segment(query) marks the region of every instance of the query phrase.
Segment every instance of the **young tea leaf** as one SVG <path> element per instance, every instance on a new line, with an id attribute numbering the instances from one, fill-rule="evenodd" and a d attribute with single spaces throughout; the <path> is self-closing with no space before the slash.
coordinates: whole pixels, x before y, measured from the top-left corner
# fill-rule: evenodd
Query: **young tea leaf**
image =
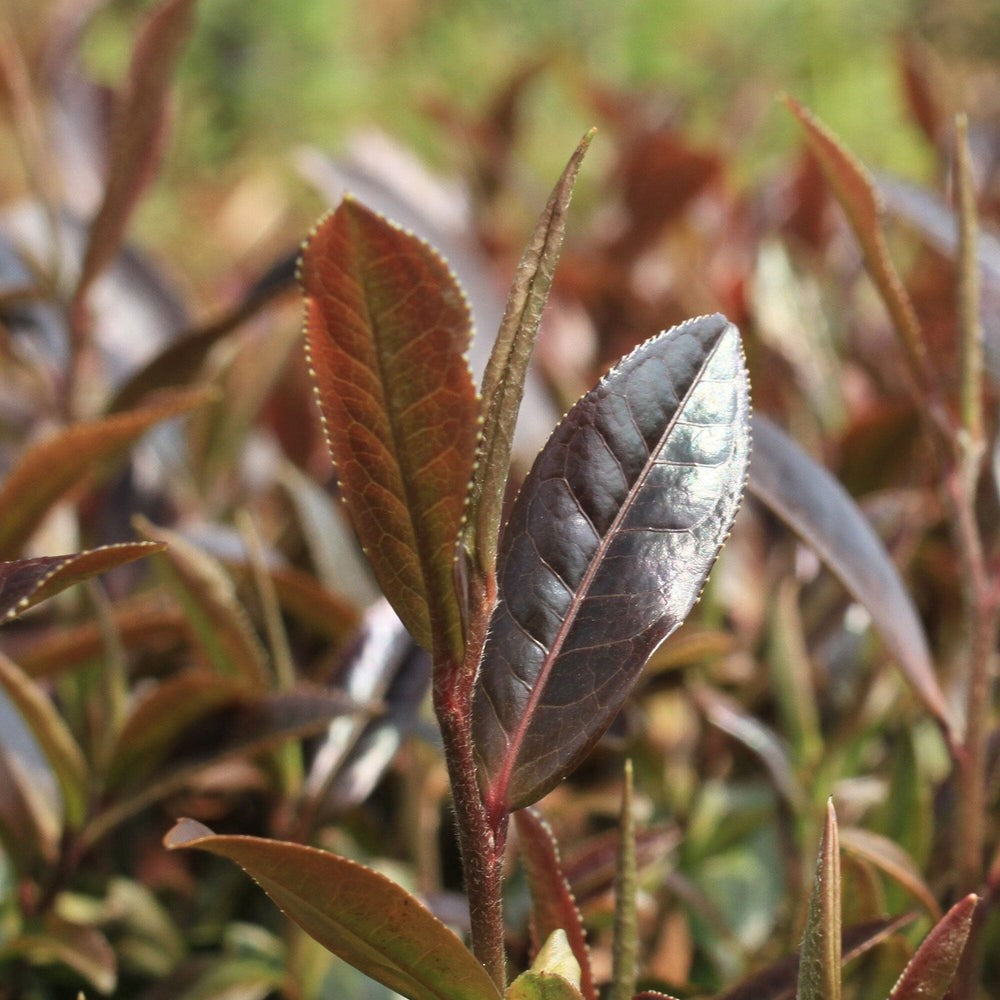
<path id="1" fill-rule="evenodd" d="M 580 991 L 586 1000 L 596 1000 L 597 992 L 593 977 L 589 949 L 587 945 L 581 915 L 569 885 L 564 876 L 558 849 L 552 830 L 539 813 L 532 809 L 523 809 L 514 814 L 518 832 L 521 854 L 531 891 L 532 905 L 532 935 L 535 945 L 548 939 L 557 930 L 563 931 L 580 967 Z"/>
<path id="2" fill-rule="evenodd" d="M 474 699 L 473 730 L 485 803 L 494 817 L 536 801 L 578 764 L 614 718 L 651 653 L 687 616 L 729 531 L 742 495 L 749 456 L 749 392 L 738 331 L 721 315 L 691 320 L 644 343 L 610 372 L 568 412 L 537 459 L 522 488 L 502 538 L 498 571 L 499 603 L 493 612 Z"/>
<path id="3" fill-rule="evenodd" d="M 577 174 L 594 134 L 592 129 L 581 140 L 554 189 L 519 263 L 495 344 L 484 374 L 482 386 L 483 429 L 470 488 L 469 503 L 462 541 L 467 553 L 475 556 L 481 573 L 487 574 L 493 571 L 515 425 L 524 389 L 524 382 L 542 314 L 546 303 L 564 238 L 566 216 Z"/>
<path id="4" fill-rule="evenodd" d="M 753 420 L 754 456 L 747 488 L 808 543 L 869 613 L 904 675 L 930 712 L 950 729 L 950 711 L 937 680 L 925 632 L 912 601 L 887 551 L 852 499 L 834 477 L 803 452 L 794 441 L 767 419 L 758 415 Z"/>
<path id="5" fill-rule="evenodd" d="M 582 1000 L 582 995 L 579 989 L 562 976 L 554 973 L 528 971 L 517 977 L 504 994 L 505 1000 Z"/>
<path id="6" fill-rule="evenodd" d="M 461 614 L 452 574 L 456 542 L 472 468 L 478 430 L 478 408 L 475 390 L 465 356 L 471 337 L 470 314 L 462 292 L 444 261 L 429 246 L 347 197 L 336 210 L 317 226 L 303 250 L 300 275 L 305 297 L 305 331 L 318 401 L 344 501 L 385 595 L 416 640 L 427 649 L 436 647 L 459 661 L 464 647 Z"/>
<path id="7" fill-rule="evenodd" d="M 29 608 L 78 582 L 140 558 L 161 551 L 164 547 L 163 543 L 138 542 L 111 545 L 67 555 L 32 558 L 0 563 L 0 624 L 13 620 Z"/>
<path id="8" fill-rule="evenodd" d="M 810 897 L 807 921 L 802 944 L 798 974 L 797 1000 L 839 1000 L 841 993 L 841 896 L 839 848 L 837 823 L 832 801 L 827 804 L 826 820 L 815 871 L 814 884 Z"/>
<path id="9" fill-rule="evenodd" d="M 978 903 L 978 896 L 970 894 L 954 905 L 933 928 L 921 944 L 894 987 L 888 1000 L 941 1000 L 950 986 L 960 961 L 969 933 L 974 912 Z"/>
<path id="10" fill-rule="evenodd" d="M 331 853 L 304 846 L 244 836 L 220 836 L 193 820 L 183 819 L 166 835 L 167 848 L 199 848 L 228 858 L 243 867 L 288 916 L 326 948 L 372 978 L 412 1000 L 499 1000 L 499 993 L 481 965 L 450 930 L 404 889 L 379 873 Z"/>

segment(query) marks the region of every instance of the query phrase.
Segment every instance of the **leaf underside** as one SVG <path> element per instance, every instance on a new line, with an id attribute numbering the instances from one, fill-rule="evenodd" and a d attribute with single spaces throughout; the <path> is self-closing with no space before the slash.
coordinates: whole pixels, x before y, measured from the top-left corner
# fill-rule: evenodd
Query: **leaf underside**
<path id="1" fill-rule="evenodd" d="M 522 488 L 502 538 L 498 568 L 499 600 L 492 616 L 474 699 L 473 731 L 485 803 L 495 816 L 533 803 L 576 766 L 612 721 L 652 651 L 685 620 L 729 531 L 743 492 L 749 453 L 749 392 L 738 331 L 720 314 L 689 321 L 640 345 L 569 411 L 537 459 Z"/>
<path id="2" fill-rule="evenodd" d="M 345 504 L 383 592 L 415 639 L 428 650 L 436 643 L 459 659 L 463 648 L 461 618 L 452 578 L 455 546 L 472 469 L 478 430 L 478 401 L 465 355 L 472 335 L 468 305 L 446 263 L 423 242 L 348 198 L 314 230 L 303 253 L 300 276 L 305 295 L 307 345 L 320 409 Z"/>

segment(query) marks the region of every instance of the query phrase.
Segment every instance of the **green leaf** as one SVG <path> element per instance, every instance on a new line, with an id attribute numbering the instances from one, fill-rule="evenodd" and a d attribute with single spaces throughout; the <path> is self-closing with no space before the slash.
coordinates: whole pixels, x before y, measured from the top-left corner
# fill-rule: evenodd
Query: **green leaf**
<path id="1" fill-rule="evenodd" d="M 54 504 L 88 480 L 97 466 L 122 452 L 152 426 L 162 421 L 188 412 L 212 398 L 212 394 L 203 390 L 162 392 L 138 409 L 100 420 L 77 423 L 59 430 L 29 447 L 21 456 L 0 486 L 0 558 L 15 557 Z"/>
<path id="2" fill-rule="evenodd" d="M 471 324 L 467 302 L 445 262 L 429 246 L 347 197 L 336 210 L 315 228 L 303 252 L 300 274 L 305 296 L 305 324 L 310 366 L 327 437 L 345 504 L 383 592 L 418 643 L 460 662 L 464 646 L 462 616 L 453 580 L 455 547 L 472 470 L 478 426 L 476 393 L 465 355 L 470 342 Z"/>
<path id="3" fill-rule="evenodd" d="M 577 765 L 613 720 L 651 653 L 688 615 L 727 536 L 743 492 L 749 453 L 749 394 L 738 331 L 723 316 L 693 319 L 646 342 L 624 359 L 568 412 L 537 459 L 519 494 L 503 536 L 498 571 L 499 601 L 492 615 L 474 697 L 473 733 L 484 802 L 494 817 L 537 801 Z"/>
<path id="4" fill-rule="evenodd" d="M 174 531 L 151 524 L 138 515 L 134 520 L 135 529 L 148 539 L 166 544 L 166 550 L 155 557 L 155 563 L 170 591 L 184 610 L 193 638 L 209 665 L 221 675 L 240 678 L 255 688 L 265 688 L 269 683 L 269 673 L 266 654 L 243 608 L 238 601 L 232 581 L 217 560 Z"/>
<path id="5" fill-rule="evenodd" d="M 164 840 L 168 848 L 199 848 L 229 858 L 244 868 L 288 916 L 326 948 L 366 974 L 412 1000 L 489 1000 L 500 995 L 481 965 L 450 930 L 400 886 L 376 872 L 333 854 L 300 845 L 240 836 L 219 836 L 193 820 L 181 820 Z"/>
<path id="6" fill-rule="evenodd" d="M 524 383 L 541 319 L 562 247 L 570 199 L 583 158 L 596 131 L 592 128 L 581 140 L 554 188 L 518 265 L 503 317 L 481 386 L 483 426 L 470 487 L 467 515 L 462 534 L 462 543 L 469 556 L 474 557 L 483 576 L 492 573 L 495 566 L 498 536 L 515 426 L 524 389 Z"/>
<path id="7" fill-rule="evenodd" d="M 612 980 L 609 1000 L 630 1000 L 636 987 L 639 944 L 637 901 L 637 872 L 635 824 L 633 812 L 633 772 L 631 759 L 625 761 L 623 793 L 619 827 L 619 846 L 617 871 L 615 883 L 615 906 L 612 966 Z"/>
<path id="8" fill-rule="evenodd" d="M 162 551 L 164 543 L 146 542 L 136 542 L 110 545 L 68 555 L 41 557 L 0 563 L 0 624 L 11 621 L 31 607 L 78 582 L 151 554 Z"/>
<path id="9" fill-rule="evenodd" d="M 881 197 L 869 173 L 826 127 L 798 102 L 786 96 L 784 102 L 803 127 L 809 147 L 818 160 L 826 178 L 845 213 L 861 248 L 867 270 L 880 293 L 907 354 L 917 385 L 925 387 L 934 383 L 921 330 L 914 308 L 889 255 L 882 227 L 884 208 Z"/>
<path id="10" fill-rule="evenodd" d="M 535 942 L 546 941 L 557 930 L 564 932 L 580 967 L 580 990 L 586 1000 L 597 1000 L 597 992 L 593 977 L 590 955 L 585 936 L 582 918 L 571 889 L 564 875 L 555 837 L 549 825 L 535 809 L 524 809 L 514 813 L 521 854 L 531 892 L 532 904 L 532 935 Z"/>
<path id="11" fill-rule="evenodd" d="M 163 0 L 143 22 L 133 51 L 127 77 L 117 97 L 108 144 L 108 175 L 102 202 L 91 225 L 75 296 L 76 301 L 82 301 L 91 284 L 118 251 L 129 218 L 142 193 L 156 173 L 163 151 L 167 119 L 167 105 L 170 83 L 182 49 L 193 27 L 195 0 Z"/>
<path id="12" fill-rule="evenodd" d="M 558 974 L 529 971 L 517 977 L 504 994 L 505 1000 L 582 1000 L 582 995 L 578 988 Z"/>
<path id="13" fill-rule="evenodd" d="M 839 837 L 842 848 L 857 857 L 868 861 L 893 879 L 924 905 L 933 919 L 940 919 L 941 911 L 938 902 L 913 859 L 902 847 L 892 840 L 872 831 L 854 827 L 839 830 Z"/>
<path id="14" fill-rule="evenodd" d="M 12 661 L 0 652 L 0 684 L 22 717 L 45 756 L 59 784 L 64 807 L 66 825 L 76 829 L 83 821 L 87 812 L 89 779 L 87 763 L 80 748 L 66 724 L 42 689 Z"/>
<path id="15" fill-rule="evenodd" d="M 839 848 L 837 822 L 833 804 L 830 800 L 827 805 L 826 819 L 819 850 L 799 964 L 797 1000 L 841 1000 L 841 896 Z"/>
<path id="16" fill-rule="evenodd" d="M 950 987 L 966 944 L 978 898 L 975 894 L 970 894 L 954 905 L 939 921 L 923 941 L 894 987 L 888 1000 L 941 1000 Z"/>

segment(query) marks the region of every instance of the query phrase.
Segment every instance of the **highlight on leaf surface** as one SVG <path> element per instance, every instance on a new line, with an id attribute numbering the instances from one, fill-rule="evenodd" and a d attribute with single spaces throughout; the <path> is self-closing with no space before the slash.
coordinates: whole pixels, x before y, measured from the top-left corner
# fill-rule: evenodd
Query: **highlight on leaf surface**
<path id="1" fill-rule="evenodd" d="M 684 621 L 697 599 L 738 509 L 746 478 L 750 444 L 749 390 L 738 331 L 721 314 L 691 320 L 646 342 L 624 359 L 569 411 L 536 460 L 518 496 L 501 541 L 498 569 L 499 600 L 492 616 L 474 697 L 473 734 L 485 804 L 494 818 L 538 800 L 580 762 L 613 719 L 653 650 Z"/>
<path id="2" fill-rule="evenodd" d="M 815 870 L 813 887 L 810 895 L 808 915 L 800 955 L 797 1000 L 839 1000 L 841 993 L 842 932 L 841 927 L 841 885 L 839 845 L 837 821 L 832 801 L 827 804 L 826 818 Z"/>
<path id="3" fill-rule="evenodd" d="M 217 835 L 197 821 L 182 818 L 165 838 L 167 848 L 199 848 L 228 858 L 244 868 L 284 912 L 319 943 L 361 971 L 411 1000 L 499 1000 L 500 994 L 480 964 L 453 933 L 414 897 L 384 876 L 357 863 L 311 847 L 251 837 Z"/>
<path id="4" fill-rule="evenodd" d="M 436 646 L 459 660 L 464 647 L 462 617 L 451 570 L 475 453 L 479 407 L 466 357 L 471 335 L 471 317 L 463 294 L 445 261 L 426 244 L 348 197 L 314 229 L 303 251 L 299 272 L 305 298 L 305 333 L 316 394 L 344 502 L 382 590 L 414 638 L 428 650 Z"/>

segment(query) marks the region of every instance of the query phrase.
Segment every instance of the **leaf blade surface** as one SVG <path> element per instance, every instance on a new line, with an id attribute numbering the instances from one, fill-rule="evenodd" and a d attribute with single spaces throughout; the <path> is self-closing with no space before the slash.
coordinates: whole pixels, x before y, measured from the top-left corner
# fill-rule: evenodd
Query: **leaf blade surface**
<path id="1" fill-rule="evenodd" d="M 495 816 L 537 801 L 580 761 L 611 722 L 651 653 L 687 616 L 728 533 L 742 495 L 749 453 L 749 394 L 738 331 L 723 316 L 693 319 L 642 344 L 575 405 L 556 429 L 525 481 L 502 539 L 498 575 L 500 599 L 493 613 L 474 698 L 473 733 L 486 806 Z"/>

